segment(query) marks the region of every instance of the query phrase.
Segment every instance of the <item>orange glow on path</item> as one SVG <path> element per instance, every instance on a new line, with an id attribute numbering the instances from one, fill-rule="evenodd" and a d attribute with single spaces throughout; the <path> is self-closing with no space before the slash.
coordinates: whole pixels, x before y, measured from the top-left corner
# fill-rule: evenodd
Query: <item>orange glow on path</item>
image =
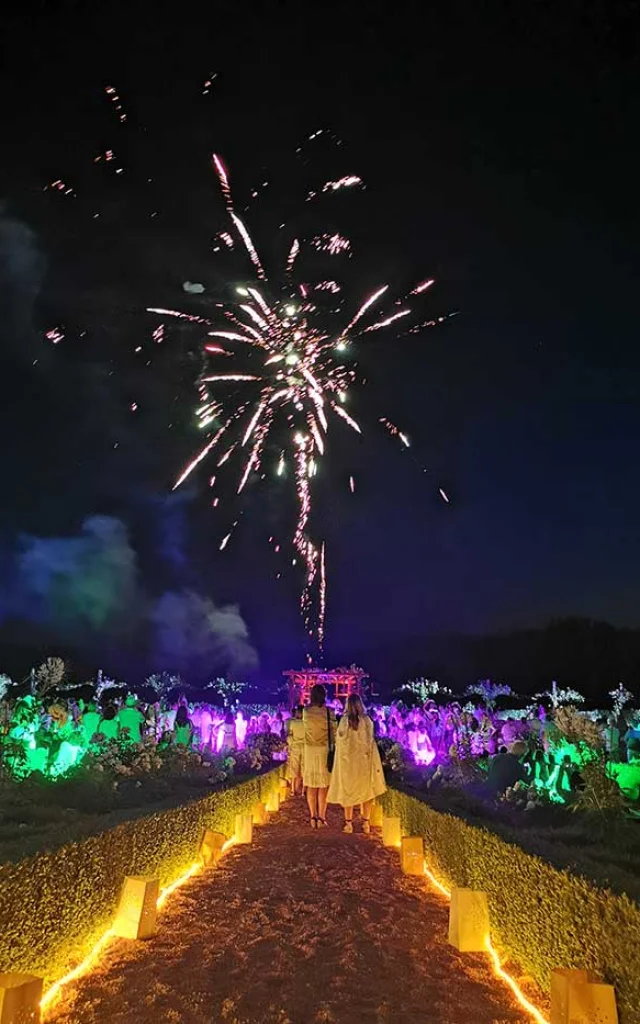
<path id="1" fill-rule="evenodd" d="M 55 1001 L 63 987 L 87 973 L 94 965 L 100 956 L 103 950 L 114 936 L 113 930 L 110 926 L 96 942 L 87 955 L 78 965 L 49 987 L 43 995 L 40 1004 L 43 1015 L 51 1003 Z M 172 883 L 161 890 L 156 904 L 158 911 L 162 908 L 169 897 L 195 875 L 201 871 L 202 866 L 200 862 L 194 862 L 181 876 Z M 236 842 L 235 835 L 225 841 L 221 849 L 221 855 L 227 852 Z"/>
<path id="2" fill-rule="evenodd" d="M 490 957 L 495 975 L 510 988 L 520 1006 L 530 1014 L 537 1024 L 549 1024 L 548 1020 L 542 1014 L 525 996 L 516 981 L 503 967 L 496 951 L 491 942 L 490 936 L 487 934 L 485 938 L 485 946 Z M 424 873 L 433 885 L 447 900 L 451 900 L 451 892 L 430 870 L 424 860 Z"/>
<path id="3" fill-rule="evenodd" d="M 44 993 L 40 1005 L 43 1013 L 48 1006 L 58 995 L 62 987 L 88 972 L 98 958 L 103 949 L 109 942 L 113 935 L 113 929 L 109 928 L 103 934 L 80 964 L 57 981 Z"/>
<path id="4" fill-rule="evenodd" d="M 524 995 L 515 980 L 506 972 L 502 966 L 498 955 L 491 942 L 490 935 L 485 936 L 485 945 L 492 961 L 493 968 L 496 976 L 506 983 L 512 991 L 518 1002 L 534 1019 L 539 1024 L 549 1024 L 549 1022 L 541 1013 Z"/>

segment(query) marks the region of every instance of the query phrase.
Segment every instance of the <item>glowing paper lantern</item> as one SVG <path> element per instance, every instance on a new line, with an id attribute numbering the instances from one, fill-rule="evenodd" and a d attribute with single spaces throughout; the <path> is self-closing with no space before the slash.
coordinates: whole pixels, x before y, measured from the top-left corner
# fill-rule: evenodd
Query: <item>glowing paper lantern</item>
<path id="1" fill-rule="evenodd" d="M 451 894 L 448 939 L 449 943 L 460 952 L 479 952 L 484 951 L 486 947 L 485 943 L 486 937 L 489 933 L 489 916 L 487 896 L 485 892 L 462 888 L 454 888 Z"/>
<path id="2" fill-rule="evenodd" d="M 42 995 L 43 983 L 42 979 L 29 974 L 9 973 L 0 973 L 0 1024 L 39 1024 L 41 1019 L 40 1006 Z"/>
<path id="3" fill-rule="evenodd" d="M 279 811 L 280 803 L 280 799 L 278 790 L 273 790 L 268 793 L 266 804 L 266 808 L 269 813 L 275 813 Z"/>
<path id="4" fill-rule="evenodd" d="M 381 828 L 383 823 L 383 807 L 375 801 L 370 812 L 370 823 L 371 827 Z"/>
<path id="5" fill-rule="evenodd" d="M 577 984 L 588 983 L 587 971 L 579 970 L 557 969 L 552 972 L 551 979 L 551 1024 L 567 1024 L 568 1018 L 569 989 Z"/>
<path id="6" fill-rule="evenodd" d="M 158 878 L 143 876 L 127 876 L 125 880 L 117 913 L 113 928 L 114 934 L 122 938 L 142 939 L 150 937 L 155 932 L 157 912 L 157 903 L 159 892 Z"/>
<path id="7" fill-rule="evenodd" d="M 266 823 L 268 819 L 267 809 L 262 801 L 257 801 L 252 808 L 252 817 L 254 825 L 261 825 Z"/>
<path id="8" fill-rule="evenodd" d="M 405 874 L 416 875 L 424 875 L 424 845 L 422 837 L 403 837 L 401 841 L 401 859 L 402 869 Z"/>
<path id="9" fill-rule="evenodd" d="M 205 867 L 215 864 L 222 855 L 223 847 L 226 840 L 224 835 L 219 832 L 206 830 L 200 849 L 200 857 L 202 862 Z"/>
<path id="10" fill-rule="evenodd" d="M 250 844 L 252 841 L 252 827 L 253 823 L 251 814 L 237 814 L 235 818 L 235 839 L 238 844 Z"/>
<path id="11" fill-rule="evenodd" d="M 613 986 L 589 981 L 587 972 L 582 970 L 556 970 L 552 972 L 551 987 L 551 1024 L 619 1024 L 614 990 Z"/>
<path id="12" fill-rule="evenodd" d="M 401 843 L 401 821 L 400 817 L 392 816 L 383 816 L 382 829 L 382 835 L 383 845 L 389 847 L 400 847 Z"/>

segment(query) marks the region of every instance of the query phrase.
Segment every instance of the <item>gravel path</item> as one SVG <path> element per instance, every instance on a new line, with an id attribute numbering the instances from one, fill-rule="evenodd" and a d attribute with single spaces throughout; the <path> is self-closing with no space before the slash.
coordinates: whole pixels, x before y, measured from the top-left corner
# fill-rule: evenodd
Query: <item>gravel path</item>
<path id="1" fill-rule="evenodd" d="M 289 800 L 270 824 L 254 830 L 253 846 L 232 848 L 217 868 L 193 879 L 171 897 L 160 916 L 157 936 L 141 944 L 119 939 L 108 948 L 95 970 L 70 987 L 46 1017 L 51 1024 L 277 1024 L 523 1024 L 531 1019 L 519 1009 L 509 991 L 493 977 L 485 955 L 460 955 L 446 943 L 448 907 L 423 880 L 402 876 L 397 852 L 384 849 L 376 836 L 342 835 L 340 812 L 330 809 L 330 829 L 312 832 L 300 800 Z"/>

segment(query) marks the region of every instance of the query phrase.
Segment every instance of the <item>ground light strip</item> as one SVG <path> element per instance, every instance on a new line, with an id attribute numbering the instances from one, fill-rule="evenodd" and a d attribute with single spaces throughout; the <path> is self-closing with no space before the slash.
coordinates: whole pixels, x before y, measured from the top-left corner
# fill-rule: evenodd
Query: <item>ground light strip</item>
<path id="1" fill-rule="evenodd" d="M 488 933 L 485 937 L 485 946 L 492 962 L 494 974 L 510 988 L 521 1007 L 529 1013 L 538 1024 L 549 1024 L 549 1022 L 542 1014 L 525 996 L 515 980 L 503 967 L 496 951 L 491 942 Z M 437 890 L 450 901 L 452 892 L 442 883 L 436 877 L 430 870 L 424 860 L 424 872 L 426 876 Z"/>
<path id="2" fill-rule="evenodd" d="M 114 930 L 110 926 L 96 942 L 87 955 L 78 965 L 53 984 L 43 995 L 40 1003 L 41 1011 L 45 1011 L 58 995 L 62 987 L 84 975 L 93 967 L 103 950 L 114 936 Z M 161 890 L 157 900 L 156 909 L 160 910 L 170 895 L 184 884 L 202 869 L 202 863 L 194 862 L 187 871 L 172 883 Z M 227 852 L 236 842 L 235 836 L 225 841 L 221 848 L 221 855 Z"/>

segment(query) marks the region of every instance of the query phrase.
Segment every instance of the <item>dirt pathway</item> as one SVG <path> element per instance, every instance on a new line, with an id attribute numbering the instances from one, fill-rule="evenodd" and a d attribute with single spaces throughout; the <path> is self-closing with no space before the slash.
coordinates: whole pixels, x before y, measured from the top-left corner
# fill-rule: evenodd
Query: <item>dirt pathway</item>
<path id="1" fill-rule="evenodd" d="M 215 870 L 197 877 L 175 893 L 161 913 L 157 936 L 144 943 L 115 941 L 92 972 L 71 987 L 46 1018 L 52 1024 L 155 1024 L 358 1024 L 522 1024 L 531 1020 L 517 1008 L 509 992 L 493 977 L 484 955 L 458 955 L 446 942 L 448 909 L 423 880 L 402 876 L 397 852 L 383 848 L 378 837 L 341 834 L 339 812 L 330 810 L 330 830 L 311 831 L 300 800 L 290 800 L 270 824 L 254 830 L 253 846 L 233 848 Z"/>

